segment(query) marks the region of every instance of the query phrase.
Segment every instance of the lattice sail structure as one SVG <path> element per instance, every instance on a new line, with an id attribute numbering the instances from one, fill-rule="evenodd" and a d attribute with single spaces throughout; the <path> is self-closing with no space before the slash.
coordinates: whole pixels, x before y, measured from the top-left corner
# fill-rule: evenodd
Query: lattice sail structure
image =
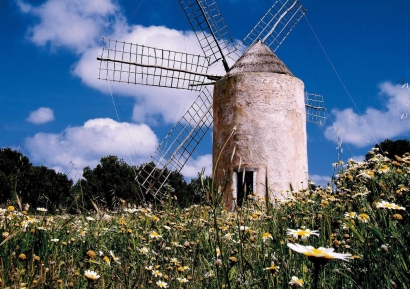
<path id="1" fill-rule="evenodd" d="M 326 120 L 326 108 L 324 107 L 324 103 L 323 96 L 321 95 L 309 93 L 305 92 L 305 101 L 306 115 L 307 121 L 321 125 L 324 125 Z"/>
<path id="2" fill-rule="evenodd" d="M 215 1 L 213 0 L 179 0 L 179 1 L 198 40 L 201 46 L 205 56 L 210 58 L 210 63 L 212 64 L 218 61 L 222 60 L 226 71 L 230 70 L 226 61 L 226 57 L 236 60 L 239 58 L 243 51 L 238 50 L 230 35 L 227 27 Z"/>
<path id="3" fill-rule="evenodd" d="M 99 79 L 120 82 L 193 90 L 200 92 L 196 100 L 163 140 L 151 158 L 139 172 L 136 178 L 146 194 L 150 194 L 159 199 L 167 193 L 167 181 L 172 172 L 180 171 L 194 152 L 199 143 L 213 124 L 212 95 L 206 85 L 213 84 L 223 76 L 208 75 L 208 69 L 221 61 L 227 73 L 229 69 L 228 59 L 235 61 L 242 55 L 244 51 L 256 41 L 261 40 L 274 51 L 278 48 L 307 11 L 295 0 L 275 0 L 273 5 L 242 42 L 233 41 L 215 0 L 178 0 L 198 40 L 203 52 L 202 56 L 151 47 L 108 39 L 103 39 L 102 56 L 97 58 L 100 62 L 99 73 Z M 325 111 L 323 98 L 318 95 L 305 93 L 305 98 L 307 121 L 324 124 L 325 118 Z"/>
<path id="4" fill-rule="evenodd" d="M 151 162 L 147 164 L 139 174 L 144 180 L 139 184 L 144 188 L 146 192 L 150 192 L 153 196 L 159 198 L 166 193 L 165 185 L 170 174 L 174 171 L 180 171 L 186 163 L 212 125 L 213 121 L 212 102 L 212 95 L 208 88 L 204 87 L 196 100 L 182 117 L 174 126 L 158 147 L 155 152 L 151 157 Z M 158 172 L 159 167 L 161 171 Z"/>
<path id="5" fill-rule="evenodd" d="M 211 76 L 206 74 L 209 66 L 209 57 L 167 50 L 108 39 L 103 39 L 103 44 L 101 57 L 97 58 L 100 62 L 99 73 L 99 79 L 119 82 L 185 89 L 198 91 L 201 90 L 201 84 L 204 84 Z"/>
<path id="6" fill-rule="evenodd" d="M 275 52 L 300 20 L 306 14 L 306 9 L 296 0 L 276 0 L 272 7 L 269 9 L 248 35 L 244 38 L 243 43 L 244 46 L 248 47 L 258 40 L 261 40 Z"/>

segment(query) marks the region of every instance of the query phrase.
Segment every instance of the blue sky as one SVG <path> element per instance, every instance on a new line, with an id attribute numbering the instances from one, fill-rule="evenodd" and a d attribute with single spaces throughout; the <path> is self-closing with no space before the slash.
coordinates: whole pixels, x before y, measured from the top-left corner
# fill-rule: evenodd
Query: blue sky
<path id="1" fill-rule="evenodd" d="M 100 55 L 101 38 L 105 37 L 167 49 L 201 54 L 196 40 L 177 0 L 124 1 L 104 0 L 87 1 L 83 0 L 6 0 L 0 2 L 0 66 L 0 147 L 19 149 L 36 165 L 42 164 L 68 174 L 72 178 L 79 178 L 84 166 L 94 167 L 102 156 L 117 155 L 130 164 L 139 164 L 146 161 L 172 125 L 183 113 L 196 94 L 179 90 L 115 83 L 111 85 L 98 79 L 98 62 L 95 58 Z M 325 183 L 333 173 L 332 163 L 337 161 L 337 128 L 343 143 L 343 161 L 352 158 L 360 161 L 374 144 L 388 138 L 394 139 L 409 138 L 410 120 L 410 90 L 397 82 L 402 78 L 405 84 L 410 81 L 410 1 L 398 0 L 363 0 L 359 1 L 323 0 L 299 0 L 308 12 L 276 52 L 293 73 L 305 83 L 305 91 L 323 94 L 329 116 L 325 126 L 307 124 L 308 140 L 309 174 L 316 183 Z M 233 38 L 241 41 L 272 4 L 274 0 L 217 0 L 218 5 Z M 211 139 L 208 135 L 182 172 L 188 177 L 193 177 L 205 166 L 210 173 L 211 159 Z"/>

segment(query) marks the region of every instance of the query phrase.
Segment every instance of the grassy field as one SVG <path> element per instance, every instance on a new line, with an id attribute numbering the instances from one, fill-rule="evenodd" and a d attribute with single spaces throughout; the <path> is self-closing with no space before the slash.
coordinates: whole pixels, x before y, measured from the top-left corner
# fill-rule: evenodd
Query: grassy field
<path id="1" fill-rule="evenodd" d="M 242 207 L 232 212 L 225 211 L 216 201 L 183 209 L 176 208 L 171 200 L 158 208 L 136 208 L 129 205 L 119 212 L 107 212 L 100 210 L 82 215 L 48 215 L 46 209 L 40 208 L 25 212 L 10 204 L 0 209 L 1 226 L 0 255 L 0 288 L 208 288 L 373 288 L 410 288 L 410 228 L 409 217 L 410 157 L 406 156 L 388 159 L 376 153 L 368 162 L 358 163 L 350 161 L 346 164 L 338 164 L 340 171 L 336 178 L 334 187 L 308 189 L 293 193 L 285 200 L 265 200 L 250 196 Z M 217 200 L 220 196 L 214 193 L 212 199 Z"/>

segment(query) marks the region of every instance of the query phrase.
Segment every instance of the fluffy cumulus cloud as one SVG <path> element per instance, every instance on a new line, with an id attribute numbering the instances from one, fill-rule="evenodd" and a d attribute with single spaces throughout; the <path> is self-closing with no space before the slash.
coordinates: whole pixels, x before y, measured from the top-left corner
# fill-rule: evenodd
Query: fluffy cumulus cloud
<path id="1" fill-rule="evenodd" d="M 337 141 L 338 131 L 344 143 L 352 144 L 358 147 L 363 147 L 388 138 L 394 138 L 410 131 L 410 111 L 409 107 L 410 101 L 410 89 L 399 85 L 395 85 L 389 82 L 380 83 L 380 95 L 385 101 L 385 107 L 379 110 L 369 106 L 361 116 L 350 108 L 343 110 L 332 110 L 334 122 L 332 126 L 328 127 L 325 131 L 325 137 L 330 140 Z"/>
<path id="2" fill-rule="evenodd" d="M 133 120 L 139 123 L 159 124 L 160 122 L 175 123 L 189 107 L 199 93 L 178 89 L 172 89 L 120 83 L 108 83 L 98 79 L 99 63 L 96 58 L 101 55 L 101 37 L 111 38 L 116 40 L 169 50 L 190 53 L 199 55 L 203 54 L 195 34 L 191 31 L 185 32 L 161 26 L 146 27 L 138 25 L 128 25 L 117 2 L 110 0 L 87 1 L 81 0 L 66 1 L 62 0 L 49 0 L 39 6 L 35 6 L 28 4 L 22 0 L 18 1 L 21 11 L 39 19 L 38 23 L 30 28 L 28 35 L 31 41 L 40 46 L 48 46 L 54 49 L 63 48 L 71 50 L 78 55 L 78 60 L 73 66 L 72 70 L 73 74 L 81 79 L 83 83 L 100 91 L 107 94 L 112 93 L 135 98 Z M 222 65 L 211 72 L 215 74 L 222 74 Z"/>
<path id="3" fill-rule="evenodd" d="M 96 0 L 92 1 L 76 0 L 64 1 L 66 0 L 49 0 L 39 6 L 34 6 L 29 4 L 23 0 L 18 0 L 18 4 L 22 12 L 38 17 L 38 23 L 30 28 L 28 34 L 29 39 L 34 43 L 40 46 L 48 45 L 52 48 L 67 48 L 80 53 L 96 45 L 96 42 L 104 31 L 109 31 L 117 28 L 117 25 L 121 25 L 124 21 L 116 4 L 110 0 Z M 114 17 L 116 19 L 115 23 L 111 22 Z"/>
<path id="4" fill-rule="evenodd" d="M 44 107 L 40 107 L 40 108 L 30 113 L 27 119 L 28 122 L 35 124 L 44 124 L 50 122 L 52 122 L 54 119 L 54 113 L 52 109 Z"/>
<path id="5" fill-rule="evenodd" d="M 212 175 L 212 157 L 211 153 L 206 155 L 200 156 L 195 159 L 190 159 L 184 167 L 181 172 L 186 178 L 196 178 L 198 177 L 198 173 L 203 171 L 204 169 L 204 176 L 208 176 Z"/>
<path id="6" fill-rule="evenodd" d="M 108 118 L 103 118 L 99 119 L 93 119 L 85 122 L 83 126 L 72 127 L 68 127 L 62 132 L 57 134 L 47 133 L 38 133 L 33 136 L 26 139 L 25 147 L 29 150 L 32 160 L 43 164 L 58 171 L 66 173 L 73 177 L 72 164 L 80 170 L 79 177 L 83 167 L 88 166 L 93 167 L 99 163 L 100 158 L 109 155 L 115 155 L 129 163 L 130 156 L 140 163 L 148 160 L 153 151 L 158 144 L 158 141 L 153 131 L 146 124 L 120 123 Z"/>
<path id="7" fill-rule="evenodd" d="M 160 122 L 171 123 L 175 123 L 189 107 L 195 99 L 198 93 L 185 90 L 151 86 L 113 82 L 106 82 L 98 79 L 99 62 L 95 58 L 101 54 L 101 48 L 98 47 L 85 52 L 73 68 L 73 74 L 79 77 L 85 84 L 98 90 L 104 93 L 113 93 L 125 96 L 133 97 L 135 101 L 133 112 L 133 120 L 140 123 L 145 122 L 156 125 Z M 136 42 L 141 45 L 197 54 L 202 54 L 202 52 L 195 35 L 191 32 L 184 32 L 162 27 L 153 26 L 147 27 L 136 25 L 124 30 L 122 34 L 117 31 L 117 35 L 111 37 L 127 42 Z"/>
<path id="8" fill-rule="evenodd" d="M 153 125 L 157 125 L 162 122 L 170 124 L 175 123 L 189 107 L 195 99 L 198 93 L 185 90 L 160 87 L 103 81 L 98 79 L 98 70 L 99 64 L 96 58 L 101 49 L 97 48 L 85 52 L 73 68 L 73 73 L 77 76 L 87 85 L 107 94 L 111 94 L 122 96 L 133 97 L 135 100 L 132 117 L 133 121 L 140 123 L 148 123 Z"/>
<path id="9" fill-rule="evenodd" d="M 37 22 L 28 29 L 28 39 L 37 45 L 53 50 L 64 49 L 70 51 L 78 57 L 72 68 L 72 73 L 86 85 L 107 94 L 111 93 L 119 96 L 132 97 L 135 101 L 132 118 L 137 124 L 126 124 L 134 138 L 133 143 L 138 155 L 145 161 L 157 146 L 157 139 L 148 125 L 157 125 L 174 123 L 179 120 L 195 99 L 199 93 L 184 90 L 110 82 L 99 80 L 99 62 L 96 58 L 101 56 L 101 37 L 170 50 L 203 55 L 202 51 L 193 32 L 180 31 L 164 27 L 153 26 L 149 27 L 128 24 L 117 1 L 113 0 L 97 0 L 93 1 L 77 0 L 46 0 L 42 5 L 31 5 L 28 0 L 17 0 L 21 11 L 36 18 Z M 123 158 L 127 157 L 125 145 L 130 144 L 125 124 L 106 119 L 92 119 L 80 127 L 69 127 L 59 134 L 39 133 L 27 139 L 26 144 L 34 161 L 40 162 L 64 172 L 71 170 L 70 161 L 77 167 L 94 166 L 102 156 L 112 154 Z M 197 172 L 203 167 L 210 167 L 210 156 L 204 156 L 189 162 L 184 171 L 188 176 L 196 177 Z M 222 66 L 209 73 L 221 74 Z"/>

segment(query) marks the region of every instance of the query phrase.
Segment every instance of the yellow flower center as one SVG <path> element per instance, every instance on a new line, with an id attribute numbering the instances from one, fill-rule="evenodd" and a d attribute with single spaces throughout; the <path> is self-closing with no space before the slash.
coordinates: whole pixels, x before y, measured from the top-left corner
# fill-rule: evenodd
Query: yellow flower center
<path id="1" fill-rule="evenodd" d="M 310 256 L 322 255 L 323 253 L 323 251 L 319 249 L 314 248 L 310 251 L 312 251 L 312 254 L 309 254 L 308 252 L 309 257 Z"/>
<path id="2" fill-rule="evenodd" d="M 305 230 L 300 230 L 302 231 L 297 232 L 298 235 L 303 237 L 304 236 L 309 236 L 310 234 L 310 232 Z"/>

